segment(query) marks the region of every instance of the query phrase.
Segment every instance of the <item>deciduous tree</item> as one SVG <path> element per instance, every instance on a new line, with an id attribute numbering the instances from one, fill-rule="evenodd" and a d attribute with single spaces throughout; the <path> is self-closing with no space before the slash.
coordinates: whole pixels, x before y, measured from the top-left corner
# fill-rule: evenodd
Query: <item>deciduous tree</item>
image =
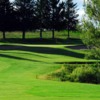
<path id="1" fill-rule="evenodd" d="M 82 38 L 84 43 L 89 47 L 91 54 L 90 52 L 89 57 L 93 57 L 94 59 L 94 57 L 100 59 L 100 4 L 99 0 L 88 0 L 85 4 L 85 8 L 84 6 L 85 10 L 85 14 L 86 13 L 83 19 L 82 27 L 81 27 L 83 34 L 83 38 Z"/>

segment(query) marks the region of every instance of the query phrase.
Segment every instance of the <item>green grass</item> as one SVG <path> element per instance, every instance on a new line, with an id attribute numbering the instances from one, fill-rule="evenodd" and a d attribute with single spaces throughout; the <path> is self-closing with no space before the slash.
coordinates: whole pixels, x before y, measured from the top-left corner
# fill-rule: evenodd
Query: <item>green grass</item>
<path id="1" fill-rule="evenodd" d="M 5 43 L 1 42 L 0 45 L 0 100 L 100 100 L 100 85 L 89 84 L 77 83 L 64 82 L 48 80 L 43 79 L 37 77 L 49 74 L 55 71 L 61 67 L 63 63 L 68 62 L 94 62 L 97 60 L 88 60 L 84 58 L 84 54 L 85 54 L 88 52 L 84 50 L 76 50 L 68 48 L 67 45 L 36 45 L 30 44 L 32 45 L 26 44 L 21 44 Z"/>
<path id="2" fill-rule="evenodd" d="M 6 32 L 6 38 L 20 38 L 18 39 L 22 38 L 22 32 Z M 35 38 L 39 38 L 40 36 L 40 32 L 38 31 L 33 31 L 31 32 L 26 32 L 26 38 L 30 39 L 30 38 L 34 39 Z M 65 30 L 61 31 L 55 31 L 55 38 L 59 38 L 60 37 L 62 39 L 66 39 L 67 37 L 67 33 L 69 33 Z M 46 39 L 51 38 L 52 38 L 52 31 L 44 31 L 43 34 L 43 38 L 48 38 Z M 80 38 L 80 33 L 78 32 L 72 32 L 71 30 L 70 35 L 70 37 L 73 38 Z M 2 32 L 0 32 L 0 39 L 2 39 Z"/>
<path id="3" fill-rule="evenodd" d="M 39 31 L 34 31 L 36 32 L 32 31 L 34 32 L 26 32 L 26 37 L 25 35 L 26 40 L 23 41 L 22 38 L 22 32 L 6 32 L 6 40 L 2 40 L 2 32 L 0 32 L 0 40 L 1 42 L 12 43 L 12 42 L 17 43 L 32 44 L 82 44 L 82 40 L 81 42 L 80 37 L 81 34 L 78 32 L 70 32 L 70 39 L 71 37 L 70 41 L 68 38 L 67 40 L 67 31 L 66 30 L 64 31 L 55 31 L 55 38 L 56 39 L 52 40 L 52 32 L 51 31 L 47 31 L 43 32 L 43 40 L 41 41 L 40 39 L 39 41 L 40 35 Z"/>

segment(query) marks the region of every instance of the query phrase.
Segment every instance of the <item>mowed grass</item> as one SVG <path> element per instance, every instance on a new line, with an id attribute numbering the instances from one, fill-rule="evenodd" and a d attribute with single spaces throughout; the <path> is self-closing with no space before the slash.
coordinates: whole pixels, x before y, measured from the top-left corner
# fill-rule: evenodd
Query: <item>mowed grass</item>
<path id="1" fill-rule="evenodd" d="M 17 31 L 15 32 L 6 32 L 6 38 L 9 38 L 7 39 L 12 38 L 17 38 L 21 39 L 22 37 L 22 32 Z M 26 32 L 26 35 L 25 35 L 27 39 L 32 39 L 41 37 L 40 36 L 40 31 L 32 31 L 30 32 Z M 55 38 L 66 39 L 67 39 L 67 34 L 68 34 L 67 30 L 64 30 L 60 31 L 55 31 Z M 74 31 L 70 31 L 70 37 L 73 38 L 80 38 L 80 35 L 81 33 L 77 31 L 72 32 Z M 52 38 L 52 31 L 43 31 L 42 36 L 43 34 L 43 38 L 47 38 L 48 40 L 48 38 Z M 2 35 L 3 36 L 1 31 L 0 34 L 0 39 L 2 39 Z"/>
<path id="2" fill-rule="evenodd" d="M 40 32 L 38 31 L 26 32 L 25 39 L 23 42 L 22 37 L 22 32 L 6 32 L 6 40 L 2 40 L 3 36 L 1 31 L 0 34 L 0 42 L 10 43 L 14 42 L 12 43 L 17 43 L 32 44 L 82 44 L 82 40 L 81 42 L 80 37 L 81 33 L 79 32 L 70 32 L 70 39 L 71 37 L 70 41 L 68 38 L 67 40 L 67 33 L 69 33 L 65 30 L 66 31 L 55 31 L 55 38 L 56 39 L 52 40 L 52 32 L 50 31 L 45 31 L 42 33 L 43 37 L 42 41 L 41 42 L 40 36 Z"/>
<path id="3" fill-rule="evenodd" d="M 38 77 L 49 74 L 53 72 L 62 67 L 62 63 L 63 64 L 66 62 L 92 62 L 97 60 L 90 60 L 90 61 L 84 58 L 84 54 L 88 52 L 85 50 L 75 50 L 68 47 L 70 45 L 39 45 L 19 44 L 3 43 L 3 41 L 0 45 L 0 100 L 100 100 L 100 85 L 89 84 L 77 83 L 63 82 L 50 80 L 46 80 Z"/>

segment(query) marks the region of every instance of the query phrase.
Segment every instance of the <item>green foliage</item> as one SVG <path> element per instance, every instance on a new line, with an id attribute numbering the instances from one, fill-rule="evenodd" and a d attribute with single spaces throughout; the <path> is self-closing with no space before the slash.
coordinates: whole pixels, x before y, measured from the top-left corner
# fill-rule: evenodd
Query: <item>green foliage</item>
<path id="1" fill-rule="evenodd" d="M 89 67 L 89 65 L 85 65 L 87 66 L 78 67 L 72 72 L 71 77 L 72 81 L 81 82 L 91 83 L 95 83 L 96 82 L 95 78 L 96 80 L 95 73 L 95 72 L 92 67 Z"/>
<path id="2" fill-rule="evenodd" d="M 100 2 L 99 4 L 98 0 L 88 0 L 86 4 L 85 5 L 86 16 L 83 18 L 83 23 L 81 27 L 82 32 L 83 34 L 82 38 L 83 42 L 87 45 L 91 52 L 91 54 L 89 54 L 90 58 L 92 57 L 93 59 L 93 57 L 99 59 L 100 59 Z"/>
<path id="3" fill-rule="evenodd" d="M 100 82 L 100 64 L 96 63 L 97 64 L 93 64 L 89 65 L 91 64 L 87 64 L 79 65 L 80 64 L 70 65 L 72 64 L 65 65 L 65 67 L 61 70 L 60 71 L 53 74 L 54 75 L 59 78 L 60 78 L 61 81 L 68 81 L 77 82 L 88 83 L 92 83 L 99 84 Z"/>

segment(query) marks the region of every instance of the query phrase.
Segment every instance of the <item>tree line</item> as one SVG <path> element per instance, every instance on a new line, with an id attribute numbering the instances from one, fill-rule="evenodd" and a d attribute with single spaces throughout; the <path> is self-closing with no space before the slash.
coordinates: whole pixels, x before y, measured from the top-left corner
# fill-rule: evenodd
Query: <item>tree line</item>
<path id="1" fill-rule="evenodd" d="M 25 34 L 27 31 L 40 30 L 40 37 L 42 40 L 42 33 L 44 29 L 53 31 L 52 32 L 52 37 L 54 40 L 55 36 L 55 30 L 59 30 L 57 31 L 64 30 L 68 30 L 68 39 L 70 36 L 69 31 L 72 30 L 76 30 L 76 28 L 78 21 L 77 7 L 77 3 L 74 3 L 73 0 L 67 0 L 63 1 L 57 0 L 15 0 L 12 2 L 11 2 L 8 0 L 0 0 L 0 31 L 2 31 L 3 35 L 3 39 L 5 39 L 5 32 L 10 31 L 22 31 L 22 38 L 25 39 Z"/>

